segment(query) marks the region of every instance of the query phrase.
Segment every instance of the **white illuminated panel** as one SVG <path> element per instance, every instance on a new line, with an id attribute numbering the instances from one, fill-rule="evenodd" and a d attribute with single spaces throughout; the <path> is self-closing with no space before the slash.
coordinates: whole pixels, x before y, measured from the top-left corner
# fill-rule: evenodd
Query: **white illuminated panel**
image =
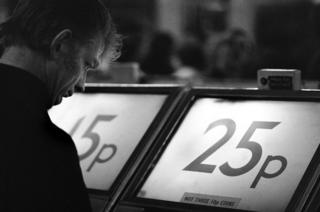
<path id="1" fill-rule="evenodd" d="M 62 104 L 51 109 L 49 113 L 51 118 L 54 123 L 72 135 L 76 145 L 80 159 L 80 163 L 87 188 L 102 190 L 108 190 L 111 186 L 150 125 L 156 116 L 164 102 L 166 97 L 165 95 L 130 94 L 76 94 L 72 97 L 64 100 Z"/>
<path id="2" fill-rule="evenodd" d="M 158 162 L 139 192 L 138 196 L 143 198 L 163 200 L 219 207 L 234 208 L 246 210 L 270 212 L 281 212 L 285 210 L 312 158 L 320 142 L 320 104 L 309 102 L 263 101 L 230 101 L 219 99 L 200 98 L 196 101 L 184 119 Z"/>

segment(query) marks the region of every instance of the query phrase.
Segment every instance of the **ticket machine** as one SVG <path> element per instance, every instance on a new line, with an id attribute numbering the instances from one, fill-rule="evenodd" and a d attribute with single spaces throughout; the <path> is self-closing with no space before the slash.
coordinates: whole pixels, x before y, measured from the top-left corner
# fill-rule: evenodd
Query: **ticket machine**
<path id="1" fill-rule="evenodd" d="M 179 99 L 182 94 L 182 88 L 178 86 L 136 85 L 121 85 L 91 84 L 86 87 L 85 93 L 77 93 L 73 96 L 64 100 L 60 105 L 53 108 L 49 111 L 50 116 L 53 122 L 67 132 L 73 137 L 79 155 L 80 163 L 85 182 L 89 192 L 91 201 L 95 212 L 103 211 L 105 207 L 115 201 L 136 169 L 138 165 L 153 143 L 168 119 L 174 111 Z"/>
<path id="2" fill-rule="evenodd" d="M 318 182 L 320 171 L 319 163 L 320 159 L 320 93 L 312 91 L 241 90 L 204 88 L 193 88 L 189 93 L 186 98 L 181 101 L 179 107 L 147 156 L 112 211 L 121 212 L 125 211 L 132 212 L 170 211 L 174 212 L 217 211 L 243 211 L 276 212 L 311 211 L 319 195 L 315 192 Z"/>

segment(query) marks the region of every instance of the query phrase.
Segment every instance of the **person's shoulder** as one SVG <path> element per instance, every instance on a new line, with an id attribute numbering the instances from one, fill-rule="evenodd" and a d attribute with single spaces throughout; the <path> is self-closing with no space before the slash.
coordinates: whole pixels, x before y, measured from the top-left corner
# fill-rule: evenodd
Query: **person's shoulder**
<path id="1" fill-rule="evenodd" d="M 66 132 L 62 129 L 56 125 L 50 120 L 47 121 L 47 127 L 46 125 L 49 135 L 52 139 L 56 143 L 60 145 L 68 146 L 70 147 L 74 147 L 74 145 L 72 137 Z"/>

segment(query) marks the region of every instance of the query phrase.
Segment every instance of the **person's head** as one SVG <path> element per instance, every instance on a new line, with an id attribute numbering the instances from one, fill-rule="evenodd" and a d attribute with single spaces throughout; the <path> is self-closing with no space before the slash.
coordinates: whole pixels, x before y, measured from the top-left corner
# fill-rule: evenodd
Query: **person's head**
<path id="1" fill-rule="evenodd" d="M 172 60 L 175 48 L 175 41 L 173 37 L 170 33 L 162 31 L 156 31 L 151 35 L 150 42 L 147 47 L 147 51 L 145 52 L 145 56 L 146 57 L 142 58 L 141 65 L 142 70 L 148 74 L 157 75 L 169 75 L 173 73 L 173 67 Z"/>
<path id="2" fill-rule="evenodd" d="M 202 71 L 205 69 L 206 63 L 205 54 L 203 49 L 200 43 L 193 41 L 191 41 L 183 43 L 177 51 L 177 56 L 182 66 L 189 66 L 194 68 L 198 70 L 198 71 Z"/>
<path id="3" fill-rule="evenodd" d="M 11 47 L 17 47 L 26 48 L 37 54 L 44 62 L 43 79 L 47 85 L 52 99 L 52 104 L 57 104 L 61 102 L 63 96 L 69 96 L 78 88 L 83 89 L 87 71 L 97 67 L 102 56 L 115 58 L 118 53 L 119 39 L 108 11 L 98 0 L 20 0 L 15 9 L 12 15 L 7 21 L 0 25 L 0 40 L 1 44 L 5 50 Z"/>

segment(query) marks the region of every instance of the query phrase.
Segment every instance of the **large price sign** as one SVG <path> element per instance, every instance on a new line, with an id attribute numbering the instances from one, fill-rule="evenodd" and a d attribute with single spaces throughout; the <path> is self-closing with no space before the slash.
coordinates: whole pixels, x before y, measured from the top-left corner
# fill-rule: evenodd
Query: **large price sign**
<path id="1" fill-rule="evenodd" d="M 319 129 L 320 121 L 320 103 L 307 102 L 265 101 L 260 100 L 242 101 L 230 101 L 221 99 L 199 98 L 192 106 L 172 138 L 169 144 L 139 192 L 138 196 L 144 198 L 228 208 L 234 208 L 246 210 L 272 212 L 280 212 L 285 210 L 312 158 L 320 142 L 320 133 Z"/>
<path id="2" fill-rule="evenodd" d="M 102 190 L 108 190 L 116 178 L 152 122 L 156 116 L 165 100 L 166 95 L 126 94 L 76 94 L 72 97 L 64 100 L 62 104 L 51 109 L 50 114 L 52 121 L 71 135 L 75 141 L 85 182 L 88 188 Z"/>

